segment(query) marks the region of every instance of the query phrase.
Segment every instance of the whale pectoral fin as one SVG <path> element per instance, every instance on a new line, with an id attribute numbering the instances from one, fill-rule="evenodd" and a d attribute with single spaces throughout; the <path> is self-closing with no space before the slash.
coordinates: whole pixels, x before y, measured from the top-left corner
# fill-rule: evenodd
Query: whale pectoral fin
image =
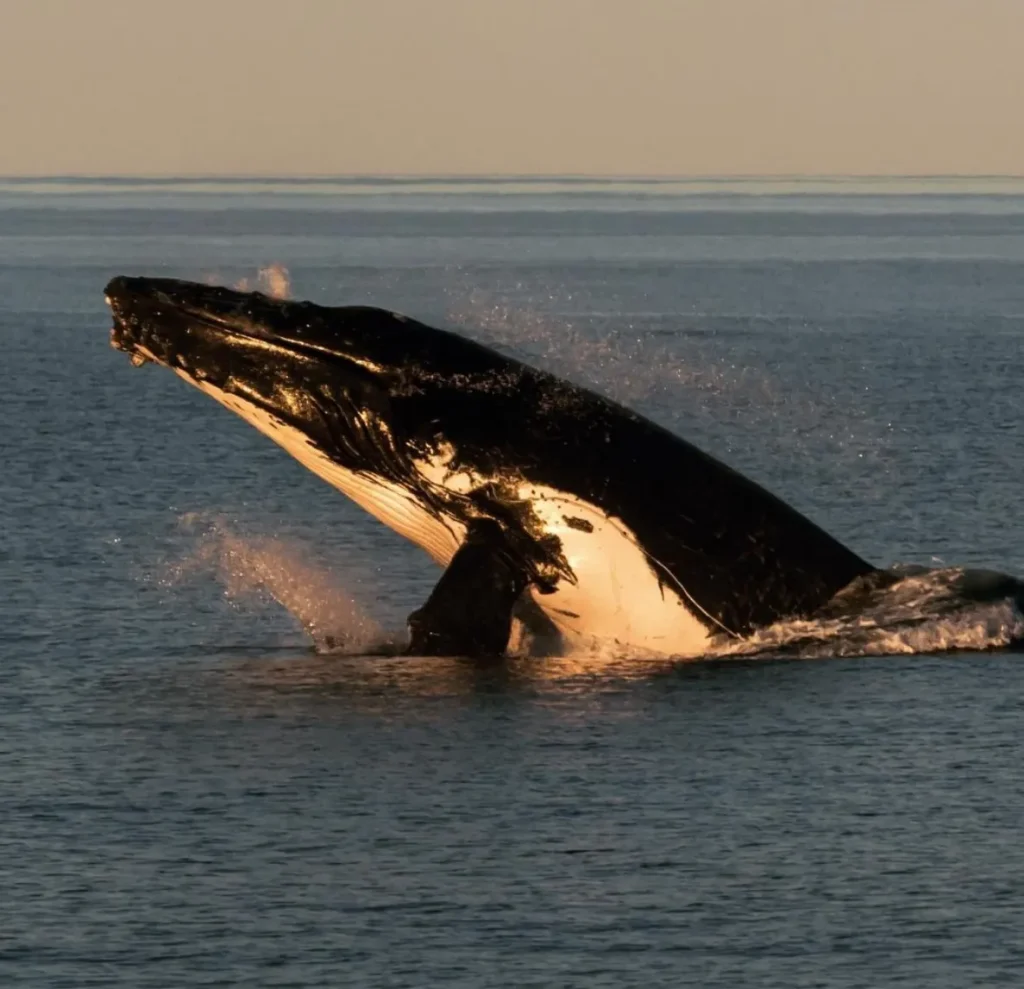
<path id="1" fill-rule="evenodd" d="M 491 520 L 481 519 L 471 523 L 465 541 L 453 558 L 424 605 L 410 615 L 408 621 L 411 639 L 407 652 L 413 655 L 456 656 L 493 656 L 502 654 L 507 647 L 511 631 L 512 611 L 527 582 L 525 575 L 510 551 L 501 527 Z"/>

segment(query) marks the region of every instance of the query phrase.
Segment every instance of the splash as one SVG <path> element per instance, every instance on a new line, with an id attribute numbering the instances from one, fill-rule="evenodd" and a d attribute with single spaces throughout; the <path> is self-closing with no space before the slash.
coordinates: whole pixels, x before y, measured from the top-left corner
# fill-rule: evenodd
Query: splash
<path id="1" fill-rule="evenodd" d="M 679 388 L 718 395 L 736 388 L 742 379 L 745 388 L 762 392 L 761 399 L 771 398 L 768 379 L 706 359 L 684 360 L 666 344 L 660 347 L 626 327 L 626 333 L 592 332 L 569 320 L 559 319 L 528 309 L 494 301 L 481 292 L 476 291 L 449 309 L 448 316 L 454 324 L 472 327 L 492 346 L 522 355 L 557 374 L 598 390 L 616 400 L 627 404 L 651 399 Z"/>
<path id="2" fill-rule="evenodd" d="M 915 567 L 897 567 L 856 581 L 834 598 L 818 619 L 784 621 L 760 630 L 745 639 L 719 640 L 703 659 L 792 657 L 808 659 L 996 650 L 1024 643 L 1024 584 L 1012 577 L 987 571 L 946 568 L 931 570 Z"/>
<path id="3" fill-rule="evenodd" d="M 651 328 L 642 317 L 631 323 L 612 315 L 593 315 L 575 320 L 510 303 L 479 289 L 451 290 L 447 316 L 454 325 L 465 327 L 483 342 L 626 405 L 638 408 L 671 428 L 698 439 L 705 428 L 713 434 L 723 453 L 747 449 L 752 434 L 779 450 L 813 452 L 820 461 L 837 462 L 847 458 L 882 465 L 887 472 L 893 469 L 889 452 L 894 423 L 876 421 L 859 408 L 837 408 L 834 398 L 803 381 L 782 379 L 762 367 L 752 367 L 716 357 L 706 336 L 689 333 L 694 317 L 681 316 L 671 332 Z M 571 306 L 574 298 L 552 295 L 545 302 Z"/>
<path id="4" fill-rule="evenodd" d="M 632 675 L 667 663 L 698 661 L 844 658 L 993 650 L 1024 645 L 1024 581 L 989 571 L 943 568 L 897 567 L 859 579 L 838 594 L 817 619 L 784 621 L 764 628 L 743 639 L 718 638 L 700 655 L 670 657 L 597 641 L 578 641 L 561 652 L 546 641 L 535 649 L 525 633 L 510 644 L 511 662 L 542 662 L 554 676 L 632 669 Z M 239 534 L 223 518 L 189 514 L 181 518 L 181 526 L 198 537 L 195 548 L 169 568 L 164 584 L 172 586 L 210 575 L 221 583 L 226 597 L 235 604 L 270 599 L 281 606 L 306 630 L 319 654 L 392 656 L 401 650 L 400 635 L 387 634 L 330 571 L 311 563 L 301 547 L 282 538 Z"/>
<path id="5" fill-rule="evenodd" d="M 287 299 L 291 297 L 291 278 L 288 268 L 279 263 L 275 262 L 260 269 L 254 278 L 244 277 L 235 281 L 231 287 L 240 292 L 259 291 L 273 298 L 282 299 Z M 209 285 L 218 285 L 224 283 L 224 279 L 216 272 L 209 272 L 203 276 L 203 281 Z"/>
<path id="6" fill-rule="evenodd" d="M 369 616 L 333 574 L 310 563 L 298 547 L 281 538 L 248 536 L 236 533 L 224 519 L 191 513 L 182 517 L 180 522 L 183 529 L 198 536 L 197 544 L 190 553 L 170 567 L 164 583 L 170 586 L 203 576 L 212 576 L 222 584 L 226 598 L 237 603 L 266 596 L 274 600 L 299 622 L 320 652 L 363 654 L 394 651 L 394 644 L 374 619 Z"/>
<path id="7" fill-rule="evenodd" d="M 288 299 L 291 294 L 291 282 L 289 273 L 286 267 L 278 263 L 273 263 L 268 266 L 260 269 L 257 278 L 257 287 L 271 297 L 279 299 Z"/>

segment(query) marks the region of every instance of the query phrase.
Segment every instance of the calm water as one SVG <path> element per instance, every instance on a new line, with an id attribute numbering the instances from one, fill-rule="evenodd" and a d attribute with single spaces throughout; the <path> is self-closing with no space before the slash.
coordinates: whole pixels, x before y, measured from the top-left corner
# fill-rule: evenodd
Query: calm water
<path id="1" fill-rule="evenodd" d="M 430 564 L 247 426 L 164 371 L 133 368 L 108 346 L 102 286 L 117 271 L 240 281 L 273 261 L 289 267 L 295 295 L 326 302 L 378 304 L 453 326 L 638 406 L 766 484 L 872 561 L 984 566 L 1024 575 L 1021 484 L 1024 479 L 1024 183 L 329 183 L 0 182 L 0 811 L 0 982 L 5 986 L 631 986 L 1018 986 L 1024 978 L 1024 671 L 1019 653 L 975 653 L 649 667 L 517 662 L 500 666 L 317 655 L 301 622 L 395 634 L 437 577 Z"/>

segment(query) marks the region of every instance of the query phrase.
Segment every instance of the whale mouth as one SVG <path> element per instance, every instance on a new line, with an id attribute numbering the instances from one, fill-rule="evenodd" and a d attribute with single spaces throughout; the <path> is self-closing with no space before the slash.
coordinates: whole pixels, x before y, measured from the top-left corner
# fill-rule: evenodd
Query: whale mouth
<path id="1" fill-rule="evenodd" d="M 138 368 L 150 363 L 159 364 L 167 363 L 159 358 L 137 338 L 131 326 L 127 321 L 115 314 L 113 324 L 110 331 L 110 343 L 113 349 L 126 353 L 129 357 L 131 366 Z"/>
<path id="2" fill-rule="evenodd" d="M 110 331 L 110 343 L 113 349 L 121 351 L 129 355 L 131 366 L 136 367 L 141 367 L 148 363 L 159 363 L 155 356 L 138 340 L 128 320 L 120 313 L 112 296 L 106 295 L 105 300 L 112 313 L 113 321 Z"/>
<path id="3" fill-rule="evenodd" d="M 111 312 L 113 322 L 110 331 L 110 343 L 113 348 L 134 356 L 136 345 L 132 338 L 131 329 L 121 307 L 121 301 L 119 297 L 108 290 L 112 287 L 108 284 L 108 289 L 105 293 L 104 300 Z M 136 362 L 133 358 L 132 362 L 134 366 Z"/>

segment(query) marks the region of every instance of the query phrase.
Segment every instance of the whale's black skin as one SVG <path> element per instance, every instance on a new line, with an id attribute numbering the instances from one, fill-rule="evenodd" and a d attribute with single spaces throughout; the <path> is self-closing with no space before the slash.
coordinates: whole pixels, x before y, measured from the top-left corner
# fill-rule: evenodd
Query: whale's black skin
<path id="1" fill-rule="evenodd" d="M 811 616 L 852 580 L 875 569 L 777 497 L 679 437 L 621 405 L 454 334 L 377 308 L 322 306 L 172 279 L 117 277 L 105 289 L 114 316 L 113 345 L 140 358 L 154 360 L 262 408 L 295 429 L 339 466 L 404 487 L 433 515 L 464 520 L 470 534 L 426 606 L 412 618 L 413 646 L 418 652 L 499 652 L 508 638 L 508 612 L 525 586 L 545 594 L 576 578 L 558 540 L 543 531 L 529 505 L 500 480 L 509 476 L 569 493 L 620 521 L 633 535 L 665 585 L 681 586 L 697 617 L 711 633 L 739 635 L 784 618 Z M 425 483 L 415 463 L 443 452 L 447 469 L 489 480 L 467 491 L 452 491 Z M 565 520 L 584 529 L 587 520 Z"/>

